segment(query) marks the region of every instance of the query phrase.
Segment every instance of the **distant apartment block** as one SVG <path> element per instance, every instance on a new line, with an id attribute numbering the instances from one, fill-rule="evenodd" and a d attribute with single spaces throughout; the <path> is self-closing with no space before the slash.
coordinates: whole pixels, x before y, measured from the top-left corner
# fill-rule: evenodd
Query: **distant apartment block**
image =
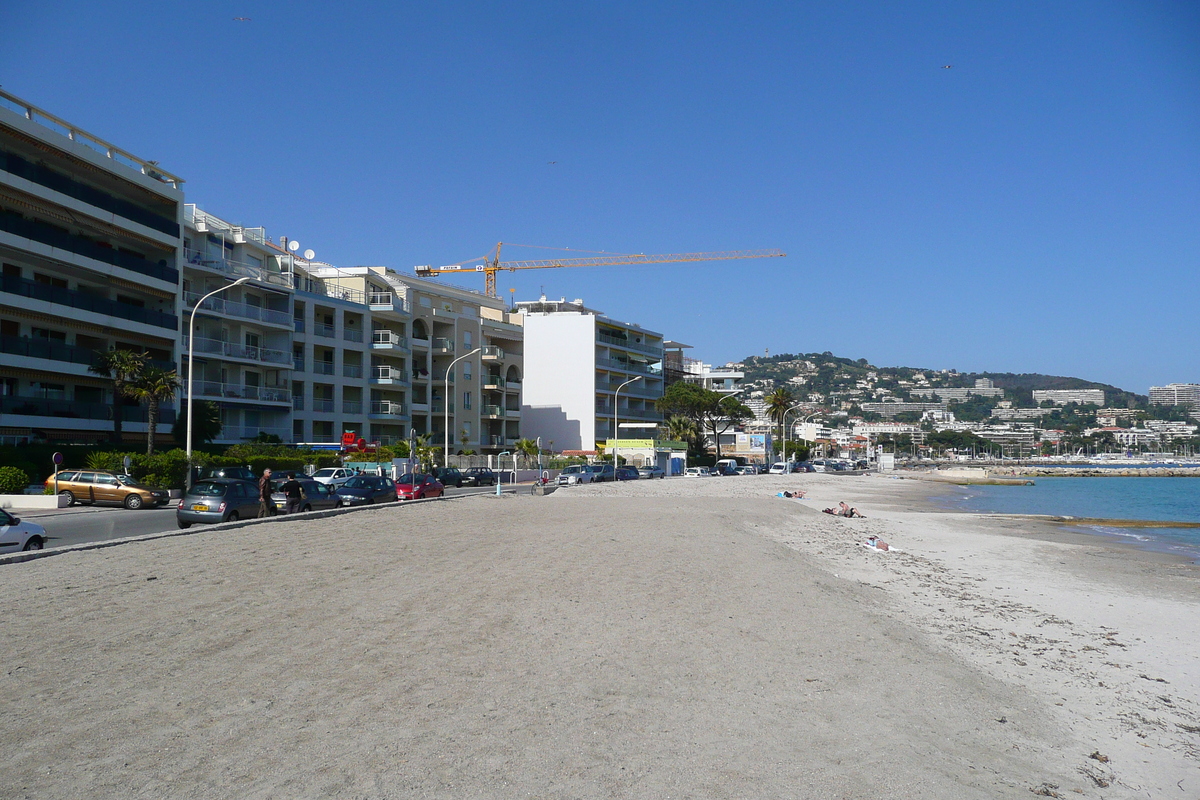
<path id="1" fill-rule="evenodd" d="M 664 372 L 667 385 L 679 380 L 690 382 L 708 390 L 728 394 L 734 394 L 741 391 L 744 372 L 729 366 L 715 367 L 684 355 L 684 350 L 691 349 L 690 345 L 667 340 L 664 344 Z"/>
<path id="2" fill-rule="evenodd" d="M 1071 403 L 1084 404 L 1092 404 L 1104 407 L 1105 401 L 1105 392 L 1100 389 L 1064 389 L 1062 390 L 1033 390 L 1032 394 L 1034 402 L 1038 404 L 1048 401 L 1060 406 L 1064 406 Z"/>
<path id="3" fill-rule="evenodd" d="M 1171 383 L 1166 386 L 1156 387 L 1152 386 L 1149 390 L 1149 400 L 1151 404 L 1168 406 L 1181 405 L 1200 410 L 1200 384 Z"/>
<path id="4" fill-rule="evenodd" d="M 665 392 L 663 335 L 632 324 L 617 321 L 585 306 L 582 300 L 548 300 L 543 296 L 540 300 L 516 303 L 524 321 L 525 371 L 522 412 L 529 436 L 541 436 L 544 445 L 553 440 L 555 450 L 593 450 L 598 443 L 614 437 L 614 400 L 619 418 L 622 427 L 620 438 L 652 438 L 653 430 L 662 420 L 653 403 Z"/>
<path id="5" fill-rule="evenodd" d="M 946 402 L 877 402 L 862 403 L 861 407 L 864 412 L 877 413 L 886 418 L 894 418 L 897 414 L 909 412 L 923 413 L 929 410 L 946 410 Z"/>
<path id="6" fill-rule="evenodd" d="M 180 307 L 178 298 L 183 182 L 149 161 L 143 160 L 7 93 L 0 90 L 0 358 L 0 442 L 11 444 L 45 439 L 90 442 L 106 439 L 113 429 L 113 404 L 117 400 L 125 440 L 146 442 L 146 411 L 128 398 L 113 398 L 111 382 L 89 372 L 98 352 L 119 349 L 148 353 L 152 361 L 169 370 L 176 367 Z M 174 403 L 159 410 L 160 429 L 168 436 L 175 417 Z"/>
<path id="7" fill-rule="evenodd" d="M 973 396 L 999 398 L 1003 396 L 1003 390 L 995 387 L 990 379 L 983 378 L 976 379 L 974 387 L 954 388 L 939 387 L 935 388 L 922 388 L 910 390 L 912 394 L 928 398 L 936 397 L 944 401 L 964 401 Z"/>

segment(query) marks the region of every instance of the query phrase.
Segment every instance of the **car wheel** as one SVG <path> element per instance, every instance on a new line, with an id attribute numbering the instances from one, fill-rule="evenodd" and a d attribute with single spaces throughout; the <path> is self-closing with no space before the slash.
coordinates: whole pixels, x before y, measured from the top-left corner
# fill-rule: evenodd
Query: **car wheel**
<path id="1" fill-rule="evenodd" d="M 70 506 L 74 505 L 76 501 L 75 495 L 70 490 L 64 490 L 59 493 L 59 497 L 65 497 L 67 500 L 67 505 Z"/>
<path id="2" fill-rule="evenodd" d="M 187 529 L 191 527 L 192 523 L 183 521 L 181 520 L 177 520 L 177 524 L 179 529 Z"/>
<path id="3" fill-rule="evenodd" d="M 44 545 L 43 541 L 40 537 L 34 536 L 27 541 L 23 549 L 25 551 L 39 550 L 43 549 Z"/>
<path id="4" fill-rule="evenodd" d="M 310 512 L 313 510 L 312 509 L 311 505 L 306 504 L 302 507 L 301 511 L 304 512 Z"/>
<path id="5" fill-rule="evenodd" d="M 232 511 L 223 521 L 227 522 L 232 521 L 237 521 L 241 518 L 237 511 Z"/>
<path id="6" fill-rule="evenodd" d="M 125 498 L 124 503 L 125 508 L 131 510 L 137 510 L 143 507 L 144 502 L 141 496 L 136 494 L 130 494 Z"/>

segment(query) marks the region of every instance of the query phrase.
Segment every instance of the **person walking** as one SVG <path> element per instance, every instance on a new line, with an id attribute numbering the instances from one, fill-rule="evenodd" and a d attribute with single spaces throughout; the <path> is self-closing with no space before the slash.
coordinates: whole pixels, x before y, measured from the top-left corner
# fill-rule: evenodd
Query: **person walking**
<path id="1" fill-rule="evenodd" d="M 270 468 L 265 468 L 258 484 L 260 504 L 258 518 L 273 516 L 275 512 L 275 508 L 274 503 L 271 497 L 272 492 L 271 479 L 272 472 Z"/>
<path id="2" fill-rule="evenodd" d="M 302 485 L 297 480 L 294 472 L 287 473 L 287 481 L 280 487 L 285 495 L 285 513 L 290 514 L 299 513 L 302 507 L 303 499 Z"/>

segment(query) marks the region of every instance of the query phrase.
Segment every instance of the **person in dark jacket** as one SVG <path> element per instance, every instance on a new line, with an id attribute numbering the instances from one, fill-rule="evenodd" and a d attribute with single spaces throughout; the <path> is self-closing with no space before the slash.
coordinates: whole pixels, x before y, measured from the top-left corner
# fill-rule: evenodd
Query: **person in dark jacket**
<path id="1" fill-rule="evenodd" d="M 269 468 L 265 468 L 258 484 L 259 492 L 260 506 L 258 515 L 260 518 L 274 515 L 275 511 L 274 503 L 271 497 L 272 492 L 271 479 L 272 472 Z"/>
<path id="2" fill-rule="evenodd" d="M 302 509 L 303 497 L 302 486 L 296 479 L 294 472 L 289 472 L 287 476 L 288 480 L 280 487 L 286 498 L 285 507 L 285 514 L 291 514 L 297 513 Z"/>

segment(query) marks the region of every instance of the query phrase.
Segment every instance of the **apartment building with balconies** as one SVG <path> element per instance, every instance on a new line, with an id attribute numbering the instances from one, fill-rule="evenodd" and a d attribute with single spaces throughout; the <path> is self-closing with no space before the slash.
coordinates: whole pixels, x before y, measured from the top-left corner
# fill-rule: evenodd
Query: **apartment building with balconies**
<path id="1" fill-rule="evenodd" d="M 511 449 L 522 434 L 522 413 L 521 398 L 524 364 L 524 332 L 521 318 L 507 311 L 503 301 L 463 288 L 391 272 L 387 273 L 411 312 L 412 427 L 417 435 L 431 434 L 431 444 L 443 445 L 449 430 L 451 453 L 467 449 L 489 454 Z"/>
<path id="2" fill-rule="evenodd" d="M 384 267 L 336 267 L 295 259 L 296 278 L 294 359 L 297 366 L 293 383 L 293 420 L 295 441 L 333 442 L 349 431 L 372 442 L 391 445 L 409 439 L 412 354 L 409 345 L 410 314 L 406 300 L 393 282 L 392 273 Z"/>
<path id="3" fill-rule="evenodd" d="M 653 405 L 664 392 L 664 343 L 662 334 L 628 323 L 620 322 L 584 305 L 583 301 L 549 300 L 545 297 L 515 304 L 523 318 L 525 359 L 522 411 L 527 436 L 540 436 L 545 447 L 551 441 L 555 450 L 594 450 L 599 442 L 615 438 L 648 438 L 663 418 Z M 617 437 L 613 424 L 620 424 L 622 437 Z"/>
<path id="4" fill-rule="evenodd" d="M 218 407 L 223 426 L 217 443 L 238 443 L 266 435 L 292 442 L 292 278 L 284 269 L 285 250 L 267 239 L 264 229 L 238 226 L 189 204 L 185 205 L 181 296 L 180 375 L 187 379 L 189 356 L 194 366 L 192 389 L 194 401 L 211 401 Z M 230 286 L 243 277 L 250 280 L 237 286 Z"/>
<path id="5" fill-rule="evenodd" d="M 130 443 L 147 436 L 146 411 L 130 399 L 113 397 L 111 382 L 89 371 L 98 352 L 121 348 L 145 353 L 164 369 L 176 367 L 180 307 L 178 297 L 183 182 L 154 163 L 140 158 L 6 92 L 0 91 L 0 410 L 0 442 L 15 443 L 37 440 L 86 442 L 103 440 L 112 434 L 114 399 L 119 403 L 123 438 Z M 167 437 L 175 418 L 174 404 L 167 403 L 159 412 L 160 431 Z"/>

